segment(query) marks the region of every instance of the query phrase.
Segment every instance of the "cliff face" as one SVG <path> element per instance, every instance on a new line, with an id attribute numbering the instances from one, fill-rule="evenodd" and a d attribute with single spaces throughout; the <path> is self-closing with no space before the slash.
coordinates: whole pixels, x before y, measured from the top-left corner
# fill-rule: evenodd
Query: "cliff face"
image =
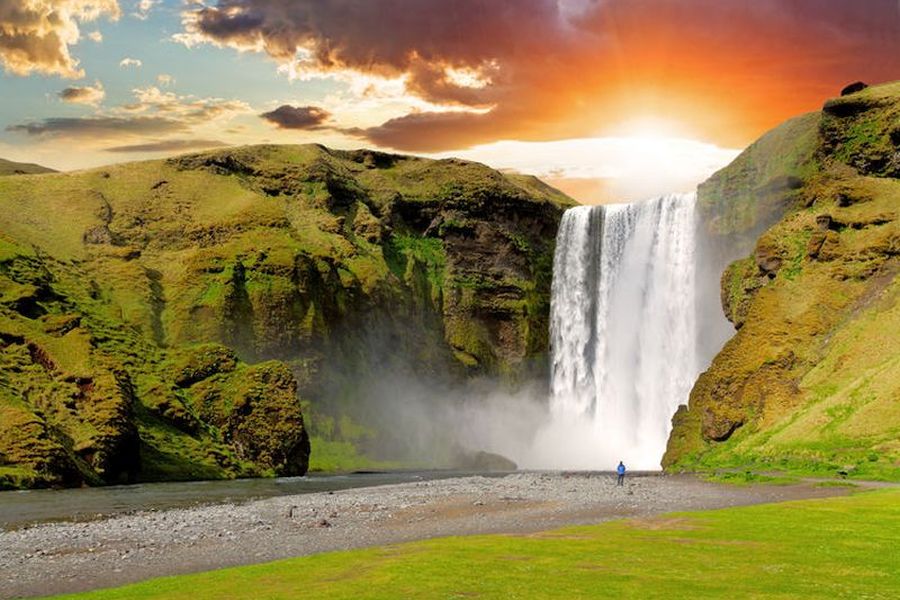
<path id="1" fill-rule="evenodd" d="M 865 477 L 900 478 L 900 221 L 900 84 L 888 84 L 827 101 L 821 113 L 804 116 L 773 131 L 700 188 L 700 202 L 709 245 L 752 253 L 728 265 L 721 279 L 721 306 L 737 330 L 695 385 L 688 406 L 678 410 L 663 465 L 669 468 L 751 467 L 831 474 L 841 471 Z M 750 251 L 748 242 L 761 233 Z"/>
<path id="2" fill-rule="evenodd" d="M 13 177 L 0 179 L 0 485 L 22 486 L 306 472 L 310 446 L 300 407 L 311 404 L 324 419 L 338 419 L 366 395 L 365 382 L 397 367 L 450 382 L 490 375 L 513 384 L 543 375 L 554 235 L 562 212 L 571 200 L 533 178 L 505 175 L 474 163 L 429 160 L 363 151 L 339 152 L 316 146 L 259 146 L 65 174 Z"/>

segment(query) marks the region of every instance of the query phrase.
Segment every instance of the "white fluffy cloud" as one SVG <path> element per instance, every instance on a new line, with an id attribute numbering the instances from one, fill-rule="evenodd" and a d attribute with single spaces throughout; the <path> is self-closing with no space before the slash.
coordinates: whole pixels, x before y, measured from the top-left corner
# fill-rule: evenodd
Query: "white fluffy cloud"
<path id="1" fill-rule="evenodd" d="M 82 104 L 95 106 L 100 104 L 105 97 L 105 91 L 101 82 L 97 81 L 94 86 L 70 86 L 62 90 L 59 94 L 60 99 L 65 102 L 70 103 Z"/>
<path id="2" fill-rule="evenodd" d="M 20 76 L 25 76 L 35 73 L 73 78 L 79 78 L 84 76 L 77 59 L 71 56 L 69 48 L 81 39 L 80 24 L 94 21 L 102 17 L 114 20 L 119 19 L 120 11 L 117 0 L 0 0 L 0 64 L 9 73 Z"/>
<path id="3" fill-rule="evenodd" d="M 151 12 L 155 5 L 159 4 L 160 0 L 138 0 L 135 11 L 131 13 L 136 19 L 145 20 L 149 17 Z"/>

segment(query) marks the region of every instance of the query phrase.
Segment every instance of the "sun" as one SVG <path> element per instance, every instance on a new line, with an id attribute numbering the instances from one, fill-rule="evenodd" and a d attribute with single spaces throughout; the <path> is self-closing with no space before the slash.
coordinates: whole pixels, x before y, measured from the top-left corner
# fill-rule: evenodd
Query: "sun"
<path id="1" fill-rule="evenodd" d="M 649 115 L 642 115 L 624 121 L 608 129 L 606 134 L 613 137 L 653 140 L 694 139 L 695 137 L 686 124 L 669 118 Z"/>

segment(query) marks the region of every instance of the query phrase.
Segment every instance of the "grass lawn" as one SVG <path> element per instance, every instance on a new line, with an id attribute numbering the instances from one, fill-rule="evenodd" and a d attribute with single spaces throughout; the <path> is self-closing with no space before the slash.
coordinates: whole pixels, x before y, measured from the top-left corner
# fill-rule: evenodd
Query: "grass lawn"
<path id="1" fill-rule="evenodd" d="M 374 460 L 360 453 L 353 443 L 344 441 L 333 441 L 313 436 L 311 440 L 312 450 L 309 463 L 309 473 L 344 473 L 367 469 L 391 469 L 403 468 L 404 464 Z"/>
<path id="2" fill-rule="evenodd" d="M 439 539 L 356 551 L 331 553 L 259 565 L 149 581 L 125 587 L 72 596 L 81 599 L 140 598 L 190 599 L 385 598 L 709 598 L 900 598 L 900 490 L 886 490 L 823 500 L 802 501 L 611 522 L 594 526 L 574 527 L 532 535 L 493 535 Z"/>

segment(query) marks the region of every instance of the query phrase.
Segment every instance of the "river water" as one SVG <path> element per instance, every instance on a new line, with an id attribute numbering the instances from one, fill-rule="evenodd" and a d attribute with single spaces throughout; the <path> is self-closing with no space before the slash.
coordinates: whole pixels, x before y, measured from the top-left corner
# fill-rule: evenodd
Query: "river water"
<path id="1" fill-rule="evenodd" d="M 200 505 L 233 502 L 242 502 L 278 496 L 324 492 L 410 482 L 435 480 L 475 475 L 490 476 L 503 475 L 449 470 L 403 471 L 333 475 L 313 475 L 298 477 L 212 481 L 170 482 L 74 489 L 10 491 L 0 492 L 0 528 L 6 530 L 40 522 L 88 520 L 135 511 L 182 508 Z"/>

